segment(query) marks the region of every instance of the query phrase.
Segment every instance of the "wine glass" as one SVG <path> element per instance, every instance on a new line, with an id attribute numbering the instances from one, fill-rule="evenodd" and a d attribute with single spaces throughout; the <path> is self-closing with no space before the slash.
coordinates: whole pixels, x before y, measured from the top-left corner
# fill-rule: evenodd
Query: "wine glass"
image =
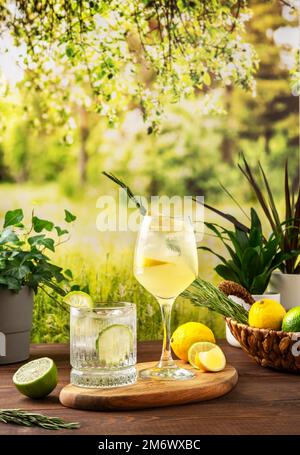
<path id="1" fill-rule="evenodd" d="M 192 372 L 178 366 L 172 358 L 170 343 L 170 323 L 172 306 L 177 296 L 182 292 L 193 282 L 197 275 L 198 265 L 196 241 L 192 225 L 189 219 L 159 215 L 155 216 L 147 215 L 142 220 L 136 244 L 134 262 L 134 273 L 136 278 L 157 300 L 160 306 L 164 328 L 163 344 L 161 358 L 159 362 L 155 367 L 141 371 L 139 375 L 143 378 L 172 379 L 190 379 L 195 376 Z"/>

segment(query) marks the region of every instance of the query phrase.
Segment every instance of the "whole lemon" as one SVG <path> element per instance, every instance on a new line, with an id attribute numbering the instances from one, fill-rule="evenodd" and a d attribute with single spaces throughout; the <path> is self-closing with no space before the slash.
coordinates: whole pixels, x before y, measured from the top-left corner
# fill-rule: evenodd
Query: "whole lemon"
<path id="1" fill-rule="evenodd" d="M 201 323 L 197 322 L 188 322 L 178 327 L 174 332 L 171 339 L 171 346 L 174 352 L 178 358 L 187 362 L 188 360 L 188 352 L 191 345 L 197 342 L 202 341 L 207 341 L 215 343 L 215 338 L 213 333 L 211 329 L 205 325 Z"/>
<path id="2" fill-rule="evenodd" d="M 280 330 L 282 322 L 286 312 L 283 306 L 278 302 L 274 300 L 270 299 L 263 299 L 254 303 L 251 307 L 249 311 L 248 320 L 250 326 L 258 328 L 263 328 L 276 330 Z"/>

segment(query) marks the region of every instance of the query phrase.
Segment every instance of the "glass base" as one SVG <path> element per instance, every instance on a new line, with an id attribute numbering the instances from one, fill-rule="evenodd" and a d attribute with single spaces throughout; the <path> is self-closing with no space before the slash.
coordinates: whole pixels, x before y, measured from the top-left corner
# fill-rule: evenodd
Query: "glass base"
<path id="1" fill-rule="evenodd" d="M 80 387 L 93 388 L 107 388 L 120 387 L 136 383 L 137 377 L 136 367 L 131 367 L 126 369 L 114 370 L 78 370 L 73 368 L 71 371 L 71 375 L 70 379 L 72 384 Z"/>
<path id="2" fill-rule="evenodd" d="M 192 371 L 179 367 L 175 364 L 171 366 L 164 366 L 162 367 L 158 365 L 152 368 L 148 369 L 140 370 L 139 377 L 143 379 L 171 380 L 188 380 L 192 379 L 196 376 Z"/>

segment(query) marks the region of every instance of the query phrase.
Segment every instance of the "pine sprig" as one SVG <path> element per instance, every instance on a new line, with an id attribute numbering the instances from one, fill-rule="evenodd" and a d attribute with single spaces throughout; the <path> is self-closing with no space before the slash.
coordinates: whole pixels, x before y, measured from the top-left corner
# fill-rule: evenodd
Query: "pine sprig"
<path id="1" fill-rule="evenodd" d="M 51 417 L 36 413 L 25 411 L 18 409 L 0 409 L 0 422 L 7 424 L 9 423 L 24 426 L 31 427 L 36 426 L 51 430 L 70 429 L 76 429 L 80 427 L 80 424 L 77 422 L 67 422 L 60 418 L 56 417 Z"/>
<path id="2" fill-rule="evenodd" d="M 197 277 L 188 290 L 184 291 L 181 295 L 186 298 L 190 299 L 194 305 L 208 308 L 226 317 L 232 318 L 238 322 L 248 324 L 248 312 L 244 307 L 236 303 L 227 297 L 224 293 L 220 291 L 213 285 Z"/>
<path id="3" fill-rule="evenodd" d="M 140 211 L 140 212 L 143 216 L 146 215 L 147 211 L 146 209 L 138 199 L 134 195 L 130 188 L 124 182 L 114 175 L 114 174 L 103 171 L 102 174 L 109 178 L 111 180 L 119 186 L 126 191 L 128 197 L 133 201 L 136 206 Z"/>

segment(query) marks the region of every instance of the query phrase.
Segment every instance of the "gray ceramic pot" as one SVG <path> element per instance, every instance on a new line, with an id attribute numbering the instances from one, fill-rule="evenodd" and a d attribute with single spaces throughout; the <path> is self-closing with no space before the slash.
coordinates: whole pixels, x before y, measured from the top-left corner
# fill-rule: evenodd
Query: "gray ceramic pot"
<path id="1" fill-rule="evenodd" d="M 26 287 L 23 287 L 18 294 L 8 290 L 0 290 L 0 364 L 7 364 L 26 360 L 29 356 L 30 333 L 32 327 L 33 305 L 33 291 Z"/>

